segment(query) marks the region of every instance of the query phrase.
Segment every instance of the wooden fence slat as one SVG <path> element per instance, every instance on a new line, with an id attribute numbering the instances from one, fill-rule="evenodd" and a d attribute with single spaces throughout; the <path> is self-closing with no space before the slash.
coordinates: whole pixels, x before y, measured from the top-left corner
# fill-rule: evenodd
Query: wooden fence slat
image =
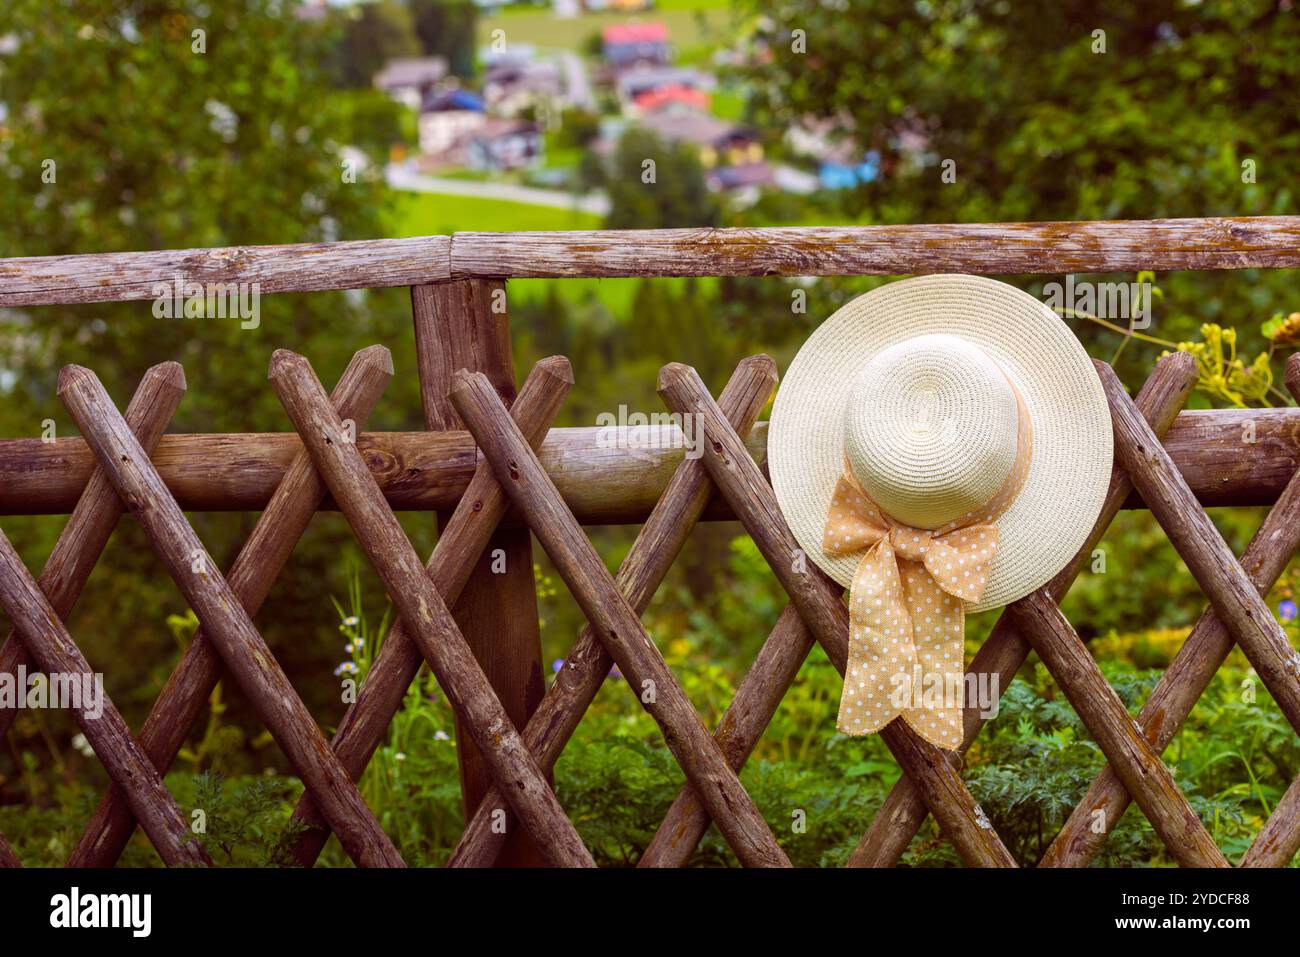
<path id="1" fill-rule="evenodd" d="M 477 558 L 475 568 L 457 600 L 449 605 L 456 623 L 515 728 L 524 728 L 545 690 L 531 535 L 526 528 L 498 528 Z M 432 431 L 464 428 L 448 398 L 453 374 L 459 367 L 484 372 L 509 406 L 516 399 L 515 378 L 504 281 L 472 279 L 411 288 L 416 347 L 426 428 Z M 467 820 L 492 786 L 491 775 L 458 717 L 455 724 L 463 813 Z M 540 866 L 545 860 L 524 829 L 509 829 L 501 866 Z M 441 529 L 451 513 L 441 512 L 437 519 Z"/>
<path id="2" fill-rule="evenodd" d="M 781 614 L 715 731 L 714 736 L 732 769 L 739 773 L 761 737 L 816 642 L 791 602 Z M 684 785 L 638 861 L 637 867 L 685 867 L 707 831 L 712 820 L 692 788 Z"/>
<path id="3" fill-rule="evenodd" d="M 1205 506 L 1272 505 L 1300 463 L 1300 408 L 1183 411 L 1165 436 L 1165 447 L 1200 502 Z M 540 450 L 541 461 L 582 524 L 641 524 L 649 515 L 684 455 L 668 426 L 651 426 L 635 434 L 645 440 L 639 447 L 617 447 L 603 442 L 601 427 L 551 429 Z M 185 511 L 259 511 L 265 508 L 302 445 L 293 432 L 278 433 L 178 434 L 163 436 L 152 458 L 164 481 Z M 448 432 L 379 432 L 359 434 L 357 444 L 391 506 L 396 510 L 443 511 L 454 509 L 476 468 L 474 439 L 465 431 Z M 95 466 L 94 456 L 81 438 L 61 438 L 49 444 L 37 439 L 0 439 L 0 514 L 59 514 L 71 511 Z M 758 422 L 744 442 L 760 465 L 765 459 L 767 422 Z M 702 520 L 735 520 L 722 497 L 713 498 Z M 1131 493 L 1123 507 L 1144 508 L 1140 496 Z M 1249 422 L 1257 440 L 1249 445 L 1240 441 Z M 338 509 L 328 496 L 322 508 Z"/>
<path id="4" fill-rule="evenodd" d="M 1236 642 L 1237 642 L 1293 727 L 1300 728 L 1300 657 L 1211 520 L 1198 503 L 1172 461 L 1135 408 L 1110 366 L 1098 362 L 1098 371 L 1111 406 L 1115 437 L 1115 452 L 1175 548 Z"/>
<path id="5" fill-rule="evenodd" d="M 928 811 L 914 784 L 905 776 L 895 784 L 847 861 L 847 867 L 890 867 L 897 863 L 925 821 Z M 1175 353 L 1161 358 L 1134 402 L 1156 435 L 1165 434 L 1184 404 L 1197 378 L 1196 361 L 1187 353 Z M 992 675 L 996 680 L 999 697 L 1007 691 L 1032 650 L 1005 609 L 967 669 L 968 673 Z M 1077 556 L 1048 583 L 1047 592 L 1055 600 L 1061 600 L 1084 567 L 1133 487 L 1121 464 L 1113 467 L 1109 488 L 1095 525 Z M 964 711 L 964 740 L 958 754 L 965 754 L 987 720 L 976 707 Z"/>
<path id="6" fill-rule="evenodd" d="M 713 488 L 699 459 L 687 459 L 678 467 L 661 498 L 637 536 L 617 574 L 617 584 L 638 616 L 643 613 L 699 518 Z M 549 773 L 607 676 L 613 661 L 589 623 L 564 659 L 565 664 L 522 733 L 526 744 L 544 769 Z M 740 435 L 746 434 L 770 396 L 777 379 L 774 362 L 768 356 L 753 356 L 741 361 L 719 397 L 719 406 Z M 479 804 L 451 857 L 449 866 L 473 867 L 492 866 L 504 838 L 492 826 L 493 812 L 505 804 L 501 794 L 492 790 Z"/>
<path id="7" fill-rule="evenodd" d="M 388 507 L 354 444 L 346 440 L 343 426 L 305 357 L 281 348 L 273 355 L 268 376 L 326 483 L 386 587 L 409 632 L 429 662 L 444 693 L 464 723 L 496 780 L 504 783 L 513 808 L 549 861 L 558 866 L 594 866 L 594 862 L 543 775 L 509 720 L 437 590 L 422 569 L 419 559 L 392 511 Z M 338 822 L 329 821 L 338 833 Z"/>
<path id="8" fill-rule="evenodd" d="M 358 780 L 401 704 L 424 659 L 400 617 L 393 622 L 354 704 L 348 709 L 331 744 L 349 773 Z M 448 602 L 456 601 L 477 560 L 509 504 L 489 464 L 483 459 L 453 515 L 445 525 L 425 569 L 439 594 Z M 535 364 L 511 408 L 511 414 L 534 447 L 541 442 L 573 383 L 569 360 L 554 355 Z M 295 809 L 295 818 L 307 827 L 292 848 L 295 859 L 304 867 L 313 865 L 328 837 L 328 826 L 306 794 Z"/>
<path id="9" fill-rule="evenodd" d="M 0 867 L 7 868 L 17 868 L 22 866 L 22 862 L 12 847 L 3 834 L 0 834 Z"/>
<path id="10" fill-rule="evenodd" d="M 1041 589 L 1008 607 L 1021 632 L 1037 652 L 1098 745 L 1171 854 L 1185 867 L 1228 867 L 1228 862 L 1183 796 L 1158 753 L 1147 740 L 1054 601 Z"/>
<path id="11" fill-rule="evenodd" d="M 72 364 L 64 367 L 59 376 L 59 395 L 100 460 L 118 492 L 136 518 L 232 674 L 308 789 L 325 808 L 345 850 L 361 866 L 404 866 L 401 857 L 363 801 L 353 782 L 335 759 L 317 725 L 297 695 L 236 596 L 173 499 L 96 376 L 89 370 Z"/>
<path id="12" fill-rule="evenodd" d="M 227 580 L 250 617 L 256 615 L 327 490 L 315 471 L 306 450 L 302 448 L 286 472 L 283 481 L 229 570 Z M 141 729 L 140 742 L 153 763 L 165 775 L 205 706 L 221 675 L 221 657 L 201 626 L 192 638 Z M 109 867 L 117 861 L 134 831 L 135 820 L 119 789 L 111 788 L 101 800 L 67 862 L 72 867 Z M 355 420 L 358 430 L 368 417 L 394 374 L 390 350 L 376 344 L 356 352 L 330 397 L 342 418 Z"/>
<path id="13" fill-rule="evenodd" d="M 703 460 L 715 484 L 728 500 L 832 663 L 842 675 L 846 666 L 849 623 L 841 588 L 799 556 L 803 556 L 781 513 L 774 492 L 692 368 L 674 362 L 661 369 L 658 392 L 672 411 L 692 415 L 697 434 L 703 434 Z M 919 738 L 904 722 L 894 721 L 882 731 L 882 738 L 908 775 L 913 777 L 944 831 L 970 866 L 1016 866 L 1014 861 L 943 752 Z"/>
<path id="14" fill-rule="evenodd" d="M 91 472 L 72 514 L 57 540 L 42 570 L 38 583 L 56 614 L 63 620 L 68 617 L 125 508 L 101 468 L 96 466 Z M 147 369 L 125 412 L 126 421 L 146 451 L 151 453 L 177 408 L 186 388 L 183 368 L 176 362 L 164 362 Z M 32 660 L 12 631 L 0 649 L 0 674 L 15 676 L 20 665 L 30 667 Z M 0 739 L 5 736 L 18 714 L 17 708 L 0 708 Z"/>
<path id="15" fill-rule="evenodd" d="M 789 862 L 755 804 L 733 773 L 634 612 L 516 426 L 485 376 L 459 371 L 451 398 L 513 502 L 522 513 L 608 650 L 633 688 L 641 690 L 640 701 L 660 726 L 671 751 L 711 812 L 725 839 L 745 866 L 789 866 Z"/>
<path id="16" fill-rule="evenodd" d="M 1233 647 L 1233 640 L 1211 606 L 1206 608 L 1144 703 L 1136 720 L 1158 753 L 1169 745 Z M 1103 767 L 1044 855 L 1038 866 L 1055 867 L 1082 867 L 1090 864 L 1132 800 L 1112 767 Z M 1300 472 L 1297 472 L 1246 548 L 1239 563 L 1261 596 L 1266 595 L 1300 545 Z M 1300 847 L 1300 827 L 1270 827 L 1287 801 L 1283 799 L 1241 863 L 1267 857 L 1279 858 L 1274 866 L 1285 866 Z M 1293 395 L 1300 397 L 1300 354 L 1288 358 L 1285 379 Z"/>
<path id="17" fill-rule="evenodd" d="M 84 686 L 67 707 L 111 779 L 124 790 L 131 807 L 165 864 L 169 866 L 210 866 L 212 861 L 190 831 L 189 823 L 105 691 L 99 690 L 101 714 L 89 713 L 93 703 L 85 700 Z M 93 671 L 6 536 L 0 530 L 0 603 L 14 624 L 17 633 L 49 682 L 57 676 L 76 676 L 77 681 L 94 680 Z"/>
<path id="18" fill-rule="evenodd" d="M 1142 731 L 1158 753 L 1167 747 L 1233 648 L 1233 640 L 1211 606 L 1206 608 L 1142 707 L 1137 719 Z M 1043 867 L 1084 867 L 1094 858 L 1132 800 L 1114 769 L 1107 764 L 1093 782 L 1040 861 Z M 1300 481 L 1295 481 L 1259 528 L 1241 560 L 1260 593 L 1265 594 L 1279 576 L 1300 543 Z"/>
<path id="19" fill-rule="evenodd" d="M 1258 868 L 1262 867 L 1283 868 L 1289 866 L 1300 846 L 1300 776 L 1296 776 L 1239 863 L 1241 867 Z"/>
<path id="20" fill-rule="evenodd" d="M 445 236 L 321 243 L 108 253 L 0 259 L 0 308 L 41 305 L 156 299 L 160 294 L 172 297 L 176 282 L 205 284 L 257 283 L 261 294 L 406 286 L 449 278 L 450 239 Z"/>

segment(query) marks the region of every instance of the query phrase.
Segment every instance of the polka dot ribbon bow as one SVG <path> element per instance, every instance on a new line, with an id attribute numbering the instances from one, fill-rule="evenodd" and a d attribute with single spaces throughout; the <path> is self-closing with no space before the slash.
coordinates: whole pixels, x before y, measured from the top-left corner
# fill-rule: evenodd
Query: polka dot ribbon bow
<path id="1" fill-rule="evenodd" d="M 925 740 L 945 749 L 958 749 L 963 738 L 965 602 L 976 602 L 983 596 L 988 568 L 996 552 L 999 534 L 996 520 L 1014 500 L 1027 477 L 1030 454 L 1028 418 L 1022 406 L 1017 457 L 1006 483 L 986 505 L 936 530 L 913 528 L 894 521 L 868 496 L 847 467 L 834 492 L 824 533 L 823 550 L 831 558 L 863 553 L 850 585 L 850 641 L 837 727 L 844 735 L 857 736 L 875 733 L 899 715 Z"/>

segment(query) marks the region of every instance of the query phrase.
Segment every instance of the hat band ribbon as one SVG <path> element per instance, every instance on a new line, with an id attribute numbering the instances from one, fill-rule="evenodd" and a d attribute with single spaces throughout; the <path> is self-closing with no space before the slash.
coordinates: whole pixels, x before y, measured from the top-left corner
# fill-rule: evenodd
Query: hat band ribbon
<path id="1" fill-rule="evenodd" d="M 1011 471 L 999 491 L 982 506 L 935 530 L 913 528 L 891 518 L 863 489 L 847 465 L 832 498 L 822 545 L 827 557 L 862 555 L 851 580 L 848 659 L 836 728 L 848 736 L 873 734 L 900 715 L 921 737 L 942 748 L 957 749 L 963 741 L 965 602 L 977 602 L 984 593 L 987 571 L 997 549 L 999 534 L 997 519 L 1008 509 L 1024 485 L 1032 457 L 1032 424 L 1022 397 L 1012 382 L 1018 406 L 1017 453 Z"/>

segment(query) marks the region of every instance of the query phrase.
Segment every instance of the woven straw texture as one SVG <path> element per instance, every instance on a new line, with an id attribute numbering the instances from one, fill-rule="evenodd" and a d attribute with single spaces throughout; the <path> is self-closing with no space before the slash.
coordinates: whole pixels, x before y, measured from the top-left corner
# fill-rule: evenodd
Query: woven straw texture
<path id="1" fill-rule="evenodd" d="M 965 338 L 938 334 L 915 337 L 884 349 L 870 361 L 850 387 L 844 426 L 845 454 L 863 488 L 895 520 L 914 527 L 935 529 L 957 518 L 969 517 L 1001 489 L 1017 456 L 1017 400 L 1006 376 L 983 350 Z"/>
<path id="2" fill-rule="evenodd" d="M 847 433 L 856 459 L 892 437 L 888 431 L 917 416 L 915 407 L 900 409 L 872 400 L 883 391 L 868 381 L 868 367 L 884 350 L 915 337 L 939 334 L 959 336 L 978 346 L 1015 385 L 1032 419 L 1033 455 L 1028 477 L 1016 500 L 998 520 L 1000 539 L 982 600 L 967 607 L 971 613 L 1006 605 L 1049 581 L 1082 546 L 1100 511 L 1111 473 L 1112 439 L 1109 411 L 1099 380 L 1084 349 L 1061 319 L 1032 296 L 1004 283 L 982 277 L 943 275 L 897 281 L 852 300 L 824 322 L 801 347 L 779 389 L 769 427 L 768 463 L 775 491 L 790 528 L 807 556 L 840 584 L 848 586 L 860 556 L 828 557 L 821 548 L 828 508 L 845 461 Z M 933 517 L 958 507 L 957 500 L 925 504 L 925 490 L 932 477 L 971 467 L 988 485 L 1008 451 L 992 437 L 1015 413 L 989 372 L 965 358 L 959 363 L 944 363 L 940 348 L 934 355 L 936 369 L 925 375 L 937 423 L 933 437 L 888 463 L 888 482 L 911 469 L 919 495 L 894 492 L 914 517 Z M 903 355 L 907 367 L 928 350 L 908 348 Z M 949 441 L 969 428 L 973 447 Z M 884 426 L 862 426 L 863 416 L 875 415 Z M 846 431 L 846 412 L 851 401 L 855 423 Z M 951 464 L 936 460 L 935 455 L 953 456 Z M 984 492 L 982 486 L 969 492 L 976 499 Z"/>

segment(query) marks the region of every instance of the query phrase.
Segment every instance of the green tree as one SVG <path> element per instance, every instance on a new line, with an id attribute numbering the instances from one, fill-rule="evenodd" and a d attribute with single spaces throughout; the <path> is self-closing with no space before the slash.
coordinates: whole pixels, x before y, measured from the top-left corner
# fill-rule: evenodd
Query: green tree
<path id="1" fill-rule="evenodd" d="M 373 3 L 362 4 L 347 8 L 339 14 L 347 26 L 339 52 L 341 77 L 346 84 L 353 87 L 368 86 L 372 81 L 374 76 L 389 59 L 420 56 L 420 43 L 412 13 L 405 5 L 391 0 L 381 0 Z"/>
<path id="2" fill-rule="evenodd" d="M 783 130 L 807 115 L 839 118 L 842 133 L 881 153 L 883 174 L 877 182 L 841 194 L 841 213 L 868 222 L 962 222 L 1182 217 L 1295 213 L 1300 165 L 1300 125 L 1286 104 L 1300 82 L 1300 21 L 1276 0 L 1233 0 L 1209 5 L 1169 0 L 929 0 L 848 0 L 842 5 L 790 0 L 775 10 L 755 1 L 753 42 L 765 52 L 743 71 L 758 124 Z M 1274 271 L 1257 275 L 1187 273 L 1161 278 L 1170 302 L 1196 302 L 1195 316 L 1157 315 L 1155 333 L 1169 340 L 1189 336 L 1207 320 L 1253 328 L 1275 313 L 1295 311 L 1294 284 L 1286 274 Z M 1117 339 L 1086 326 L 1079 332 L 1109 358 Z M 1125 355 L 1130 378 L 1149 365 L 1154 354 L 1136 348 Z M 956 181 L 943 179 L 946 160 Z"/>
<path id="3" fill-rule="evenodd" d="M 445 57 L 451 73 L 460 76 L 473 75 L 478 15 L 478 7 L 469 0 L 408 0 L 416 33 L 426 55 Z"/>
<path id="4" fill-rule="evenodd" d="M 602 181 L 610 199 L 611 209 L 605 224 L 609 228 L 670 228 L 719 225 L 721 210 L 717 196 L 708 190 L 702 166 L 694 149 L 684 144 L 670 144 L 648 131 L 633 129 L 624 134 L 617 145 L 611 164 L 607 169 L 585 165 L 584 172 L 589 180 Z"/>

